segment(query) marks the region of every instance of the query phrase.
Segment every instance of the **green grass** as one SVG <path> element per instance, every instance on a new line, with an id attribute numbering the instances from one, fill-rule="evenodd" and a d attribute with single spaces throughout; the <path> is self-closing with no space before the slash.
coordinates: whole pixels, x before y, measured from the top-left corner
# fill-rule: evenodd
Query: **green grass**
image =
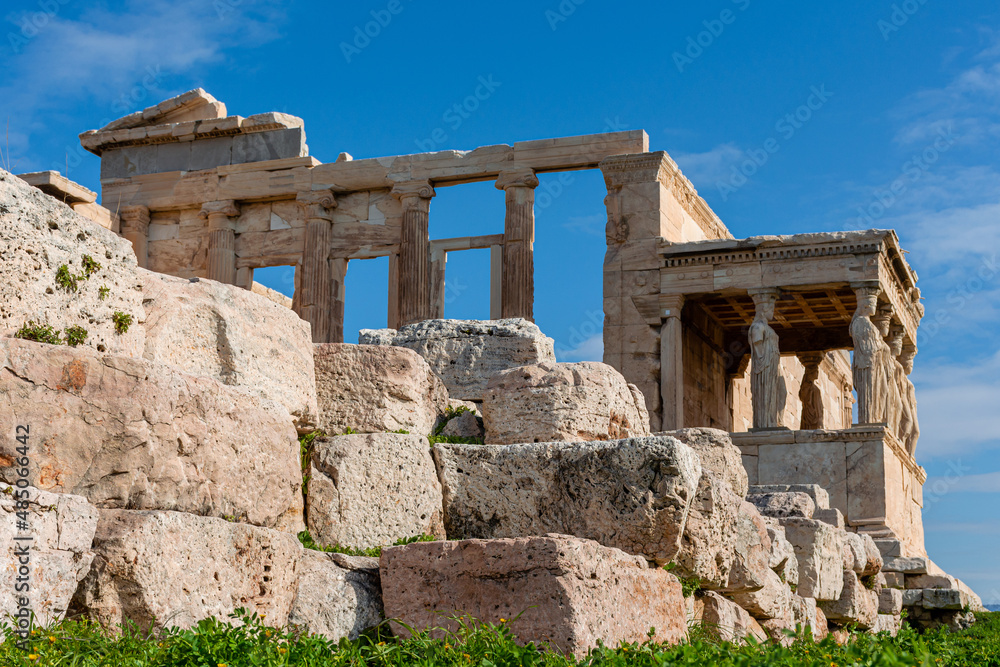
<path id="1" fill-rule="evenodd" d="M 394 667 L 398 666 L 497 667 L 665 667 L 687 665 L 730 667 L 797 666 L 934 667 L 938 665 L 988 667 L 1000 665 L 1000 613 L 980 615 L 977 626 L 965 632 L 950 634 L 944 631 L 922 635 L 905 628 L 899 637 L 856 635 L 850 645 L 839 647 L 830 639 L 818 644 L 803 638 L 787 649 L 772 644 L 739 646 L 699 638 L 681 646 L 663 646 L 650 642 L 596 648 L 580 661 L 534 645 L 520 646 L 514 642 L 510 623 L 482 624 L 466 619 L 455 632 L 442 639 L 430 639 L 425 632 L 403 641 L 389 636 L 384 624 L 356 640 L 336 643 L 288 629 L 277 630 L 264 626 L 265 619 L 241 612 L 224 621 L 209 619 L 190 630 L 171 629 L 149 637 L 132 626 L 113 638 L 89 622 L 64 622 L 33 634 L 25 652 L 16 647 L 16 639 L 8 631 L 0 649 L 0 665 L 56 665 L 70 667 L 252 667 L 307 666 Z"/>
<path id="2" fill-rule="evenodd" d="M 15 338 L 54 345 L 61 345 L 60 331 L 50 325 L 44 324 L 30 320 L 24 324 L 14 335 Z"/>

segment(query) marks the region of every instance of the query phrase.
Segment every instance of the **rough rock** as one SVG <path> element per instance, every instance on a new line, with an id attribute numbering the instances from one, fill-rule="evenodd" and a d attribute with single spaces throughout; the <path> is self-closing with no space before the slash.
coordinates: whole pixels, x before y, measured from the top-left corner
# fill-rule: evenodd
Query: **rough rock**
<path id="1" fill-rule="evenodd" d="M 879 604 L 878 608 L 879 614 L 889 614 L 898 616 L 902 610 L 903 604 L 903 591 L 898 589 L 888 588 L 883 588 L 879 595 Z"/>
<path id="2" fill-rule="evenodd" d="M 844 569 L 850 569 L 860 576 L 871 576 L 877 574 L 881 569 L 883 561 L 878 548 L 870 536 L 858 533 L 844 532 Z"/>
<path id="3" fill-rule="evenodd" d="M 444 494 L 445 528 L 450 539 L 522 537 L 550 533 L 571 534 L 643 556 L 662 565 L 674 559 L 680 548 L 684 525 L 701 476 L 701 464 L 692 449 L 671 437 L 649 437 L 616 441 L 493 446 L 438 444 L 433 451 Z"/>
<path id="4" fill-rule="evenodd" d="M 883 632 L 887 632 L 890 636 L 895 637 L 902 627 L 902 619 L 898 613 L 894 614 L 888 614 L 878 613 L 875 623 L 871 630 L 874 635 Z"/>
<path id="5" fill-rule="evenodd" d="M 684 527 L 680 550 L 674 559 L 680 577 L 699 579 L 703 588 L 719 590 L 727 588 L 736 555 L 739 515 L 743 502 L 721 477 L 711 472 L 703 472 Z"/>
<path id="6" fill-rule="evenodd" d="M 913 574 L 927 574 L 928 570 L 928 559 L 920 557 L 900 557 L 896 558 L 885 558 L 881 569 L 885 572 L 900 572 L 908 575 Z"/>
<path id="7" fill-rule="evenodd" d="M 79 215 L 68 206 L 0 169 L 0 276 L 0 337 L 11 337 L 29 320 L 49 325 L 62 332 L 61 339 L 65 340 L 65 330 L 70 327 L 81 327 L 88 332 L 84 347 L 128 357 L 142 357 L 145 333 L 136 258 L 131 245 L 127 240 Z M 57 284 L 56 275 L 64 264 L 71 276 L 79 276 L 75 291 Z M 113 317 L 116 312 L 132 315 L 133 323 L 124 334 L 116 333 Z M 87 277 L 83 265 L 85 255 L 100 264 L 100 269 Z M 102 287 L 109 288 L 102 300 Z"/>
<path id="8" fill-rule="evenodd" d="M 310 325 L 292 311 L 248 290 L 205 279 L 188 280 L 138 269 L 141 280 L 146 333 L 143 357 L 153 362 L 171 365 L 189 374 L 214 378 L 224 384 L 238 387 L 283 405 L 293 417 L 300 432 L 315 429 L 317 422 L 316 383 Z"/>
<path id="9" fill-rule="evenodd" d="M 879 605 L 878 595 L 865 587 L 854 572 L 850 570 L 843 570 L 843 586 L 841 595 L 837 601 L 820 601 L 819 605 L 823 610 L 828 620 L 843 624 L 852 623 L 863 629 L 871 629 L 876 623 Z"/>
<path id="10" fill-rule="evenodd" d="M 779 595 L 775 590 L 775 582 L 781 582 L 769 566 L 771 546 L 766 525 L 754 506 L 744 500 L 737 515 L 733 564 L 729 573 L 728 583 L 723 590 L 728 593 L 751 592 L 767 588 L 767 594 Z M 769 605 L 768 601 L 759 597 L 754 604 Z M 760 612 L 766 614 L 771 612 Z"/>
<path id="11" fill-rule="evenodd" d="M 784 529 L 777 520 L 767 516 L 763 517 L 771 543 L 771 550 L 769 560 L 769 566 L 779 577 L 783 581 L 790 585 L 797 586 L 798 582 L 798 563 L 793 545 L 786 538 Z"/>
<path id="12" fill-rule="evenodd" d="M 837 508 L 830 508 L 828 509 L 818 509 L 813 513 L 813 518 L 823 522 L 839 530 L 843 531 L 846 527 L 846 522 L 843 513 Z"/>
<path id="13" fill-rule="evenodd" d="M 447 617 L 458 612 L 492 623 L 507 622 L 519 642 L 547 643 L 561 652 L 581 656 L 600 639 L 609 645 L 644 640 L 652 627 L 654 641 L 676 643 L 687 637 L 685 607 L 679 580 L 660 568 L 650 568 L 644 559 L 590 541 L 559 535 L 539 537 L 418 543 L 383 549 L 380 566 L 386 617 L 398 619 L 419 630 L 443 627 L 454 631 L 456 624 Z M 393 630 L 407 637 L 409 631 L 394 623 Z"/>
<path id="14" fill-rule="evenodd" d="M 419 355 L 405 348 L 335 343 L 315 345 L 315 370 L 320 417 L 320 429 L 329 434 L 343 433 L 348 429 L 364 433 L 403 431 L 421 435 L 429 435 L 447 408 L 448 396 L 443 384 Z"/>
<path id="15" fill-rule="evenodd" d="M 4 484 L 0 486 L 0 542 L 4 559 L 0 577 L 0 611 L 5 619 L 18 613 L 18 599 L 26 596 L 37 623 L 44 626 L 63 618 L 79 581 L 86 575 L 94 558 L 91 547 L 98 520 L 98 510 L 80 496 L 50 493 L 31 487 L 20 489 Z M 30 591 L 16 592 L 15 587 L 20 561 L 26 545 L 28 549 Z M 18 530 L 18 512 L 25 512 L 29 531 Z M 31 535 L 32 542 L 15 541 L 15 537 Z M 16 507 L 20 498 L 23 507 Z"/>
<path id="16" fill-rule="evenodd" d="M 861 534 L 865 548 L 865 562 L 859 573 L 862 576 L 870 576 L 881 572 L 884 561 L 880 551 L 874 540 L 868 534 Z"/>
<path id="17" fill-rule="evenodd" d="M 697 453 L 704 469 L 716 474 L 729 484 L 733 492 L 742 499 L 746 498 L 748 491 L 748 477 L 742 462 L 742 456 L 739 448 L 734 445 L 729 433 L 723 430 L 708 428 L 687 428 L 656 434 L 674 437 L 690 447 Z"/>
<path id="18" fill-rule="evenodd" d="M 793 545 L 798 562 L 799 574 L 797 595 L 814 598 L 820 601 L 840 599 L 843 587 L 843 532 L 817 520 L 791 517 L 779 520 L 785 531 L 786 538 Z"/>
<path id="19" fill-rule="evenodd" d="M 200 515 L 228 516 L 257 525 L 297 531 L 302 529 L 301 463 L 295 429 L 284 407 L 210 379 L 186 375 L 172 368 L 137 359 L 95 354 L 90 350 L 73 349 L 4 338 L 0 342 L 0 429 L 14 434 L 16 424 L 30 425 L 32 442 L 46 445 L 33 448 L 28 467 L 30 483 L 44 490 L 81 495 L 98 507 L 186 511 Z M 16 440 L 0 440 L 0 480 L 15 482 Z"/>
<path id="20" fill-rule="evenodd" d="M 338 641 L 342 638 L 355 639 L 365 630 L 379 624 L 384 618 L 378 563 L 378 559 L 348 556 L 305 550 L 298 565 L 298 582 L 295 597 L 291 606 L 288 622 L 306 632 L 322 635 L 333 641 Z"/>
<path id="21" fill-rule="evenodd" d="M 903 573 L 895 572 L 882 572 L 881 574 L 886 578 L 886 586 L 892 588 L 901 589 L 905 588 L 905 576 Z"/>
<path id="22" fill-rule="evenodd" d="M 485 396 L 487 383 L 495 374 L 513 367 L 542 363 L 555 363 L 553 340 L 545 336 L 535 324 L 523 319 L 506 319 L 493 321 L 467 320 L 429 320 L 404 326 L 398 330 L 362 330 L 359 335 L 359 344 L 402 346 L 415 351 L 423 357 L 444 382 L 452 398 L 481 402 Z"/>
<path id="23" fill-rule="evenodd" d="M 748 490 L 748 494 L 785 493 L 801 492 L 807 494 L 813 499 L 816 509 L 830 509 L 830 501 L 828 492 L 821 486 L 814 484 L 789 484 L 787 485 L 751 485 Z"/>
<path id="24" fill-rule="evenodd" d="M 442 495 L 427 437 L 416 435 L 380 433 L 347 435 L 316 439 L 313 444 L 310 475 L 307 486 L 307 523 L 314 541 L 327 545 L 337 544 L 359 548 L 389 545 L 399 539 L 424 534 L 444 537 L 442 518 Z"/>
<path id="25" fill-rule="evenodd" d="M 791 598 L 792 594 L 788 584 L 782 581 L 777 574 L 769 570 L 764 576 L 764 587 L 754 591 L 731 593 L 730 597 L 753 617 L 761 620 L 791 618 Z"/>
<path id="26" fill-rule="evenodd" d="M 753 637 L 758 642 L 765 641 L 767 636 L 759 623 L 739 605 L 714 592 L 708 591 L 701 594 L 701 600 L 704 605 L 701 618 L 705 632 L 723 641 L 738 642 L 749 636 Z"/>
<path id="27" fill-rule="evenodd" d="M 827 637 L 830 633 L 830 628 L 829 623 L 822 609 L 818 606 L 818 602 L 816 606 L 817 627 L 813 631 L 813 635 L 816 641 L 821 641 Z"/>
<path id="28" fill-rule="evenodd" d="M 775 518 L 799 517 L 809 519 L 813 518 L 815 510 L 815 504 L 810 496 L 801 492 L 783 492 L 779 493 L 771 493 L 749 494 L 746 499 L 757 507 L 762 515 Z"/>
<path id="29" fill-rule="evenodd" d="M 485 431 L 482 418 L 478 417 L 475 412 L 468 411 L 464 411 L 459 414 L 449 419 L 442 430 L 441 435 L 454 437 L 467 438 L 477 438 L 482 439 L 485 435 Z"/>
<path id="30" fill-rule="evenodd" d="M 970 606 L 970 598 L 964 591 L 949 589 L 922 589 L 921 606 L 926 609 L 961 610 Z"/>
<path id="31" fill-rule="evenodd" d="M 806 598 L 793 593 L 791 600 L 790 607 L 792 614 L 792 621 L 795 625 L 810 629 L 815 639 L 820 642 L 827 632 L 827 622 L 824 614 L 819 610 L 815 598 Z"/>
<path id="32" fill-rule="evenodd" d="M 960 588 L 958 580 L 949 575 L 920 574 L 916 575 L 905 576 L 905 588 L 910 589 L 936 588 L 941 589 L 959 590 Z"/>
<path id="33" fill-rule="evenodd" d="M 117 628 L 124 620 L 132 621 L 144 630 L 159 630 L 167 626 L 190 627 L 202 619 L 214 616 L 223 619 L 240 606 L 266 616 L 267 622 L 278 627 L 286 625 L 295 595 L 298 563 L 303 550 L 295 536 L 284 532 L 180 512 L 101 510 L 93 548 L 96 556 L 90 569 L 73 598 L 70 612 L 84 614 L 108 628 Z"/>
<path id="34" fill-rule="evenodd" d="M 573 442 L 622 439 L 649 435 L 649 418 L 642 395 L 612 366 L 596 362 L 550 363 L 523 366 L 502 371 L 494 375 L 489 381 L 483 403 L 483 415 L 487 444 L 508 444 L 565 441 Z"/>

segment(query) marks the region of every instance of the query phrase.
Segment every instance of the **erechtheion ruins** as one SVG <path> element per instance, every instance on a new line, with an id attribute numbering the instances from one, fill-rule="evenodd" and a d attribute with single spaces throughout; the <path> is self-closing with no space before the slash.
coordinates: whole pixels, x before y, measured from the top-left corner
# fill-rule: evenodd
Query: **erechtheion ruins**
<path id="1" fill-rule="evenodd" d="M 665 151 L 650 151 L 645 131 L 616 132 L 440 152 L 322 163 L 308 154 L 303 120 L 280 113 L 228 117 L 225 105 L 198 89 L 80 135 L 82 145 L 101 158 L 102 199 L 52 172 L 21 177 L 131 243 L 142 288 L 122 305 L 144 310 L 144 339 L 108 350 L 177 373 L 253 387 L 269 410 L 289 413 L 288 429 L 360 432 L 319 441 L 304 501 L 293 462 L 267 480 L 258 466 L 245 484 L 292 490 L 250 505 L 242 495 L 205 501 L 175 493 L 165 507 L 152 477 L 130 491 L 109 482 L 39 483 L 46 490 L 80 494 L 125 522 L 134 508 L 229 516 L 262 531 L 307 527 L 327 542 L 386 544 L 416 532 L 484 543 L 481 563 L 452 542 L 421 543 L 384 552 L 380 569 L 386 615 L 424 614 L 406 577 L 454 577 L 468 611 L 487 608 L 463 583 L 465 569 L 430 573 L 432 559 L 462 559 L 472 578 L 509 576 L 520 560 L 497 566 L 490 553 L 535 553 L 544 561 L 565 547 L 586 563 L 613 559 L 632 582 L 607 594 L 628 601 L 628 587 L 665 586 L 645 565 L 671 562 L 703 583 L 696 614 L 708 619 L 735 602 L 747 625 L 770 635 L 799 621 L 816 628 L 853 623 L 869 629 L 897 629 L 903 605 L 917 618 L 955 624 L 979 598 L 927 559 L 921 515 L 925 471 L 915 462 L 919 433 L 915 390 L 910 380 L 922 310 L 917 280 L 894 232 L 883 230 L 734 238 Z M 604 364 L 556 364 L 550 340 L 534 327 L 534 202 L 537 174 L 599 168 L 606 182 L 607 246 L 603 270 Z M 502 234 L 432 240 L 427 230 L 439 189 L 490 180 L 506 195 Z M 362 346 L 344 345 L 345 277 L 351 260 L 389 257 L 388 330 L 362 332 Z M 444 320 L 445 264 L 450 251 L 491 249 L 490 321 L 452 324 Z M 378 478 L 384 457 L 406 461 L 409 478 L 392 482 L 409 509 L 385 508 L 372 526 L 369 484 L 335 471 L 359 452 L 371 453 L 353 469 Z M 473 414 L 464 423 L 485 445 L 438 444 L 431 460 L 423 436 L 438 421 L 450 399 L 462 399 Z M 625 525 L 618 491 L 649 473 L 659 480 L 648 522 Z M 274 266 L 295 266 L 295 292 L 290 302 L 254 283 L 254 270 Z M 275 363 L 302 371 L 278 375 L 234 341 L 260 337 L 251 321 L 282 328 L 266 340 Z M 176 304 L 227 319 L 225 345 L 186 348 L 183 340 L 223 340 Z M 75 608 L 106 618 L 99 588 L 81 587 L 73 596 Z M 560 487 L 589 474 L 586 486 L 606 500 L 583 501 Z M 511 499 L 503 491 L 527 467 L 534 486 Z M 139 528 L 167 543 L 173 527 L 146 517 Z M 660 627 L 664 639 L 684 635 L 675 616 Z M 402 533 L 392 533 L 395 512 L 411 512 Z M 764 549 L 763 568 L 748 565 L 750 550 Z M 508 605 L 530 602 L 530 591 L 517 589 Z M 330 493 L 357 515 L 337 514 Z M 246 300 L 244 289 L 264 294 L 271 302 Z M 573 651 L 593 640 L 574 635 Z M 191 379 L 193 395 L 210 390 Z M 105 539 L 119 528 L 101 523 Z"/>

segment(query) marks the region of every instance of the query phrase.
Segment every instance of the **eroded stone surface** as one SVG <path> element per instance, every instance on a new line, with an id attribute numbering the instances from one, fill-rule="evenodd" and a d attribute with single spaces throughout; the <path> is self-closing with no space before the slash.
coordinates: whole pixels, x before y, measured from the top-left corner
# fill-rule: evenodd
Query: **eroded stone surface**
<path id="1" fill-rule="evenodd" d="M 86 575 L 94 558 L 91 547 L 98 520 L 98 510 L 80 496 L 51 493 L 31 487 L 21 489 L 0 483 L 0 551 L 5 556 L 0 572 L 0 612 L 5 616 L 18 614 L 18 598 L 26 597 L 35 616 L 35 623 L 44 626 L 63 618 L 79 581 Z M 30 590 L 17 592 L 15 586 L 22 558 L 26 558 L 30 571 L 27 577 Z M 30 530 L 18 530 L 18 512 L 24 512 Z M 28 509 L 17 509 L 17 499 L 28 500 Z M 14 538 L 32 536 L 31 542 L 18 541 Z"/>
<path id="2" fill-rule="evenodd" d="M 656 434 L 674 437 L 690 447 L 697 453 L 704 469 L 715 473 L 730 485 L 732 491 L 742 499 L 746 498 L 748 491 L 748 476 L 742 464 L 741 452 L 733 443 L 729 433 L 723 430 L 708 428 L 687 428 Z"/>
<path id="3" fill-rule="evenodd" d="M 108 628 L 116 628 L 124 621 L 131 621 L 144 630 L 159 630 L 167 626 L 190 627 L 202 619 L 214 616 L 223 619 L 240 606 L 266 616 L 266 623 L 280 627 L 286 624 L 295 594 L 298 562 L 303 550 L 296 537 L 288 533 L 212 518 L 177 512 L 101 510 L 94 542 L 95 560 L 73 598 L 71 611 L 84 614 Z"/>
<path id="4" fill-rule="evenodd" d="M 315 370 L 321 430 L 329 434 L 345 433 L 348 428 L 363 433 L 386 432 L 404 430 L 421 435 L 430 434 L 439 418 L 447 409 L 448 395 L 444 386 L 425 361 L 413 351 L 398 347 L 331 343 L 315 345 Z"/>
<path id="5" fill-rule="evenodd" d="M 31 451 L 28 480 L 43 490 L 81 495 L 97 507 L 172 510 L 222 517 L 226 516 L 257 525 L 297 531 L 302 529 L 301 465 L 295 429 L 284 407 L 208 378 L 189 376 L 171 367 L 136 359 L 96 354 L 92 351 L 0 338 L 0 430 L 14 434 L 16 425 L 31 424 L 33 442 L 46 444 Z M 0 440 L 0 480 L 15 481 L 16 440 Z"/>
<path id="6" fill-rule="evenodd" d="M 682 532 L 702 472 L 699 460 L 690 448 L 671 437 L 650 437 L 615 441 L 494 446 L 438 444 L 433 450 L 444 493 L 445 526 L 450 539 L 521 537 L 556 532 L 585 538 L 643 556 L 662 565 L 674 559 L 680 549 Z"/>
<path id="7" fill-rule="evenodd" d="M 799 578 L 797 592 L 801 596 L 814 598 L 820 601 L 840 599 L 843 587 L 843 532 L 836 529 L 821 521 L 793 517 L 780 520 L 787 539 L 794 546 L 799 569 Z"/>
<path id="8" fill-rule="evenodd" d="M 863 629 L 871 629 L 876 624 L 879 606 L 879 599 L 878 594 L 866 588 L 853 571 L 849 570 L 844 570 L 841 596 L 836 601 L 823 601 L 819 602 L 828 620 L 843 624 L 852 623 Z"/>
<path id="9" fill-rule="evenodd" d="M 429 320 L 405 326 L 397 330 L 362 330 L 359 335 L 359 344 L 402 346 L 415 351 L 423 357 L 444 382 L 452 398 L 473 401 L 483 401 L 488 381 L 497 373 L 518 366 L 541 363 L 555 363 L 553 340 L 545 336 L 535 324 L 523 319 L 507 319 L 492 321 L 468 320 Z"/>
<path id="10" fill-rule="evenodd" d="M 660 568 L 650 568 L 642 556 L 634 556 L 593 542 L 561 535 L 513 539 L 451 541 L 414 544 L 383 549 L 380 565 L 386 617 L 399 619 L 419 630 L 442 627 L 454 630 L 457 625 L 447 617 L 457 612 L 467 614 L 486 622 L 499 623 L 505 618 L 518 641 L 547 643 L 561 652 L 582 655 L 600 639 L 610 646 L 622 641 L 644 641 L 651 628 L 655 628 L 654 641 L 677 642 L 686 637 L 686 613 L 679 580 Z M 406 636 L 408 630 L 394 623 L 394 630 Z"/>
<path id="11" fill-rule="evenodd" d="M 70 207 L 0 169 L 0 275 L 0 337 L 11 336 L 30 320 L 49 325 L 60 331 L 63 341 L 67 327 L 82 327 L 87 333 L 85 347 L 128 357 L 142 356 L 145 334 L 136 258 L 129 241 L 75 213 Z M 115 311 L 131 315 L 133 323 L 124 334 L 116 333 L 113 318 Z M 79 276 L 75 290 L 58 284 L 56 275 L 64 264 L 70 276 Z M 87 278 L 83 265 L 85 255 L 90 257 L 101 266 Z M 101 299 L 102 287 L 108 288 L 105 297 Z"/>
<path id="12" fill-rule="evenodd" d="M 482 403 L 487 444 L 509 444 L 562 441 L 576 442 L 619 439 L 649 435 L 649 423 L 644 401 L 639 393 L 628 385 L 620 373 L 610 366 L 595 362 L 549 363 L 523 366 L 498 372 L 490 380 Z"/>
<path id="13" fill-rule="evenodd" d="M 766 640 L 767 636 L 756 619 L 749 614 L 742 607 L 714 592 L 708 591 L 701 596 L 701 600 L 704 606 L 702 614 L 702 619 L 705 631 L 723 641 L 738 642 L 749 636 L 760 642 Z"/>
<path id="14" fill-rule="evenodd" d="M 811 519 L 816 509 L 814 502 L 810 496 L 801 492 L 789 492 L 785 493 L 760 493 L 747 495 L 747 500 L 756 506 L 759 512 L 765 516 L 777 518 L 796 517 Z"/>
<path id="15" fill-rule="evenodd" d="M 387 433 L 347 435 L 316 439 L 313 445 L 310 476 L 307 487 L 307 522 L 314 541 L 327 545 L 337 544 L 358 548 L 389 545 L 399 539 L 426 534 L 444 538 L 442 518 L 442 494 L 427 438 L 423 436 Z"/>
<path id="16" fill-rule="evenodd" d="M 214 378 L 224 384 L 238 387 L 283 405 L 293 417 L 300 431 L 313 430 L 317 422 L 316 383 L 310 326 L 292 311 L 246 289 L 205 279 L 193 281 L 138 269 L 141 280 L 146 335 L 143 357 L 153 362 L 171 365 L 189 374 Z"/>
<path id="17" fill-rule="evenodd" d="M 338 641 L 342 638 L 355 639 L 365 630 L 383 621 L 383 606 L 377 558 L 353 557 L 305 549 L 298 565 L 296 594 L 290 609 L 288 623 L 308 632 L 322 635 L 333 641 Z"/>

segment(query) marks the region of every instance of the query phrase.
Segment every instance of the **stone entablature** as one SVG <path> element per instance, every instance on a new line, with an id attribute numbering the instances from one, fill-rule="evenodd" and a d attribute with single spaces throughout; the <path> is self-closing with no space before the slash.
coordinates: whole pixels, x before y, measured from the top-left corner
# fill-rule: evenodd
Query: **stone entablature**
<path id="1" fill-rule="evenodd" d="M 306 155 L 302 120 L 279 113 L 224 117 L 226 108 L 202 91 L 194 91 L 80 136 L 86 148 L 101 155 L 103 200 L 135 212 L 133 220 L 149 219 L 146 227 L 131 222 L 127 231 L 144 265 L 155 271 L 186 277 L 206 277 L 250 288 L 256 268 L 286 265 L 297 266 L 294 309 L 312 324 L 315 342 L 343 340 L 344 281 L 349 260 L 389 257 L 388 326 L 393 327 L 443 316 L 443 273 L 447 253 L 470 248 L 491 248 L 491 316 L 533 318 L 534 191 L 541 173 L 595 168 L 610 156 L 648 151 L 648 137 L 641 130 L 488 146 L 471 151 L 452 151 L 355 160 L 345 153 L 328 165 Z M 503 235 L 436 240 L 428 238 L 430 204 L 439 188 L 492 179 L 505 194 L 506 214 Z M 237 142 L 248 137 L 264 137 L 258 142 L 242 153 Z M 686 182 L 673 165 L 673 179 Z"/>
<path id="2" fill-rule="evenodd" d="M 58 172 L 51 171 L 34 172 L 19 174 L 17 177 L 46 194 L 67 204 L 76 212 L 103 227 L 118 232 L 119 217 L 96 202 L 97 194 L 81 185 L 67 178 Z"/>

